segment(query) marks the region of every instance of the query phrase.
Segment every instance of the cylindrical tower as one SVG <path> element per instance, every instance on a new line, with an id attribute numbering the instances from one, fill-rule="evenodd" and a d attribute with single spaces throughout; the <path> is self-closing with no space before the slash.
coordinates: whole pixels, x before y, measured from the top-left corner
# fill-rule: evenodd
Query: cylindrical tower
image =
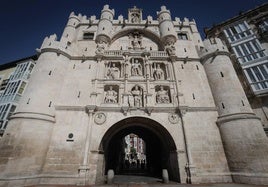
<path id="1" fill-rule="evenodd" d="M 164 43 L 166 46 L 166 44 L 170 45 L 175 43 L 177 39 L 176 33 L 174 27 L 171 17 L 169 9 L 168 11 L 165 6 L 161 6 L 161 11 L 157 13 L 159 23 L 160 35 L 161 39 Z"/>
<path id="2" fill-rule="evenodd" d="M 114 9 L 109 9 L 109 5 L 105 5 L 101 13 L 101 17 L 99 21 L 97 32 L 96 41 L 96 43 L 102 43 L 100 42 L 109 43 L 111 39 L 111 37 L 110 39 L 112 28 L 112 23 L 114 15 Z"/>
<path id="3" fill-rule="evenodd" d="M 8 181 L 10 176 L 17 179 L 16 187 L 20 181 L 23 185 L 26 180 L 38 181 L 38 177 L 42 170 L 45 160 L 53 127 L 55 122 L 55 110 L 54 105 L 60 94 L 61 86 L 65 76 L 69 59 L 63 55 L 57 54 L 55 49 L 47 48 L 45 52 L 41 52 L 26 89 L 22 97 L 15 113 L 11 116 L 8 127 L 4 136 L 0 143 L 0 169 L 1 171 L 0 178 L 4 178 Z M 38 176 L 30 178 L 27 176 Z"/>
<path id="4" fill-rule="evenodd" d="M 217 123 L 220 130 L 223 143 L 229 166 L 234 182 L 245 183 L 264 184 L 268 184 L 268 140 L 265 134 L 260 120 L 253 112 L 251 108 L 231 62 L 227 48 L 223 44 L 221 40 L 217 38 L 212 38 L 203 42 L 205 47 L 201 51 L 201 60 L 204 66 L 209 82 L 215 102 L 218 108 L 219 115 Z"/>
<path id="5" fill-rule="evenodd" d="M 79 17 L 74 14 L 74 12 L 72 12 L 69 17 L 67 24 L 63 32 L 61 39 L 61 41 L 67 41 L 72 42 L 75 38 L 76 31 L 76 27 L 80 22 L 80 21 Z"/>

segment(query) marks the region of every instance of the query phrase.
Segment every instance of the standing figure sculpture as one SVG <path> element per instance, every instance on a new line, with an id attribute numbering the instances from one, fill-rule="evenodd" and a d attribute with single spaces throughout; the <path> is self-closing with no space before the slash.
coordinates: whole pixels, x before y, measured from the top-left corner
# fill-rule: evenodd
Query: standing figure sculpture
<path id="1" fill-rule="evenodd" d="M 136 59 L 135 60 L 133 64 L 132 62 L 131 69 L 131 75 L 134 76 L 142 76 L 142 66 L 140 62 Z"/>
<path id="2" fill-rule="evenodd" d="M 166 90 L 164 90 L 163 86 L 160 86 L 160 90 L 158 92 L 157 90 L 156 99 L 157 103 L 170 103 L 170 99 L 168 95 L 168 91 Z"/>
<path id="3" fill-rule="evenodd" d="M 111 86 L 110 86 L 108 91 L 107 89 L 105 96 L 104 103 L 117 103 L 117 93 L 114 89 L 113 91 L 113 87 Z"/>
<path id="4" fill-rule="evenodd" d="M 134 100 L 134 106 L 137 107 L 141 107 L 142 105 L 142 91 L 138 88 L 137 84 L 134 89 L 135 90 L 131 90 L 133 91 L 131 92 L 133 96 Z"/>
<path id="5" fill-rule="evenodd" d="M 160 64 L 157 64 L 157 66 L 155 70 L 154 69 L 154 74 L 153 75 L 155 80 L 163 80 L 164 78 L 164 71 L 161 69 Z"/>
<path id="6" fill-rule="evenodd" d="M 112 67 L 109 68 L 107 72 L 107 74 L 108 78 L 113 79 L 118 78 L 120 73 L 120 72 L 119 68 L 115 66 L 115 62 L 114 64 L 113 62 Z"/>

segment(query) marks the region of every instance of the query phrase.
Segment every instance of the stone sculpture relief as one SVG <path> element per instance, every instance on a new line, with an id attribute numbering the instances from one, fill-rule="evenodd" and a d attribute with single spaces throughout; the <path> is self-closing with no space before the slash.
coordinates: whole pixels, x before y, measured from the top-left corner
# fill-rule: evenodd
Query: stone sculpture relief
<path id="1" fill-rule="evenodd" d="M 105 49 L 106 47 L 106 43 L 102 41 L 101 40 L 98 44 L 97 42 L 96 54 L 104 54 Z"/>
<path id="2" fill-rule="evenodd" d="M 166 46 L 165 45 L 165 49 L 169 56 L 170 55 L 175 55 L 175 51 L 176 49 L 173 43 L 172 42 L 168 42 Z"/>
<path id="3" fill-rule="evenodd" d="M 142 47 L 142 35 L 138 32 L 133 32 L 135 33 L 131 33 L 129 36 L 131 47 L 129 47 L 135 50 L 141 49 Z"/>
<path id="4" fill-rule="evenodd" d="M 163 89 L 165 88 L 162 86 L 160 86 L 160 90 L 158 92 L 157 90 L 156 97 L 156 102 L 159 103 L 170 103 L 170 99 L 168 93 L 168 91 Z"/>
<path id="5" fill-rule="evenodd" d="M 137 13 L 132 13 L 131 16 L 131 23 L 139 23 L 140 21 L 140 15 Z"/>
<path id="6" fill-rule="evenodd" d="M 118 93 L 114 90 L 113 91 L 113 86 L 109 86 L 109 91 L 108 89 L 105 93 L 105 96 L 104 103 L 117 103 L 118 101 L 117 102 L 117 97 Z"/>
<path id="7" fill-rule="evenodd" d="M 135 59 L 134 62 L 132 60 L 131 69 L 131 75 L 134 76 L 142 76 L 143 75 L 142 70 L 142 66 L 138 59 Z"/>
<path id="8" fill-rule="evenodd" d="M 161 67 L 160 64 L 157 64 L 153 74 L 154 79 L 157 80 L 164 80 L 164 72 Z"/>
<path id="9" fill-rule="evenodd" d="M 130 107 L 131 106 L 138 107 L 142 107 L 143 100 L 142 99 L 143 93 L 141 88 L 136 85 L 132 90 L 131 93 L 133 95 L 130 95 L 129 100 Z"/>
<path id="10" fill-rule="evenodd" d="M 117 68 L 115 63 L 114 63 L 110 63 L 112 64 L 110 68 L 109 66 L 107 72 L 107 77 L 110 79 L 114 79 L 119 78 L 120 73 L 120 69 L 118 67 Z"/>

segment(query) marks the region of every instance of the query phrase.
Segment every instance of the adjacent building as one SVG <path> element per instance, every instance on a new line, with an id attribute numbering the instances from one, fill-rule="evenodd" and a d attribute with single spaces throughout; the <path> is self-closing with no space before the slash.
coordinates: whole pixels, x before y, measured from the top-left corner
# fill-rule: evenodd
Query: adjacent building
<path id="1" fill-rule="evenodd" d="M 11 62 L 0 66 L 0 122 L 0 136 L 3 136 L 5 130 L 8 124 L 8 120 L 9 118 L 15 111 L 19 101 L 27 85 L 28 81 L 28 80 L 33 69 L 35 64 L 36 56 L 31 56 L 33 57 L 30 57 Z"/>
<path id="2" fill-rule="evenodd" d="M 261 118 L 266 133 L 268 134 L 268 63 L 268 3 L 262 5 L 246 12 L 242 12 L 237 16 L 216 25 L 211 28 L 205 30 L 207 37 L 218 37 L 223 40 L 232 54 L 232 61 L 238 75 L 253 109 L 257 116 Z"/>
<path id="3" fill-rule="evenodd" d="M 58 39 L 55 34 L 45 38 L 38 52 L 38 59 L 15 111 L 8 119 L 8 125 L 0 143 L 0 186 L 22 186 L 42 184 L 65 184 L 80 185 L 106 183 L 107 173 L 127 174 L 129 170 L 123 164 L 122 142 L 127 135 L 134 134 L 143 140 L 146 145 L 146 175 L 161 178 L 163 171 L 168 171 L 169 179 L 181 183 L 227 183 L 231 182 L 257 184 L 268 184 L 268 140 L 264 132 L 260 118 L 255 115 L 233 67 L 227 46 L 218 38 L 212 37 L 202 41 L 194 20 L 176 18 L 173 20 L 170 11 L 163 5 L 157 13 L 157 19 L 143 15 L 142 9 L 135 7 L 128 9 L 128 16 L 115 18 L 115 10 L 105 5 L 99 17 L 71 13 L 62 35 Z M 19 75 L 15 74 L 10 79 L 11 85 L 18 85 L 24 89 L 22 77 L 27 77 L 33 63 L 31 61 L 22 68 L 28 71 Z M 259 49 L 256 60 L 265 58 L 265 52 Z M 10 92 L 14 99 L 19 90 Z M 4 92 L 2 98 L 9 98 L 8 92 Z"/>

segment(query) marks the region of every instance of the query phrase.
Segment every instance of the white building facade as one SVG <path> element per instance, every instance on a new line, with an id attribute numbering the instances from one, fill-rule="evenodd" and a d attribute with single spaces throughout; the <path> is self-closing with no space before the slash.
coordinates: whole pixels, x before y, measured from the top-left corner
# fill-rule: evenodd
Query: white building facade
<path id="1" fill-rule="evenodd" d="M 141 9 L 136 7 L 128 9 L 128 19 L 121 16 L 114 18 L 115 11 L 105 4 L 99 19 L 94 16 L 88 17 L 72 13 L 60 39 L 55 35 L 45 38 L 39 52 L 39 56 L 24 94 L 20 101 L 15 113 L 10 117 L 8 126 L 0 144 L 0 186 L 12 185 L 21 186 L 37 184 L 76 184 L 80 185 L 105 183 L 108 170 L 114 170 L 115 174 L 120 173 L 120 155 L 122 138 L 132 133 L 143 139 L 146 144 L 146 166 L 151 176 L 160 177 L 163 169 L 167 169 L 170 180 L 182 183 L 238 182 L 260 184 L 268 184 L 268 143 L 259 118 L 255 116 L 233 68 L 227 48 L 218 38 L 202 41 L 194 20 L 176 18 L 172 21 L 170 11 L 163 5 L 157 15 L 157 21 L 150 16 L 143 17 Z"/>

